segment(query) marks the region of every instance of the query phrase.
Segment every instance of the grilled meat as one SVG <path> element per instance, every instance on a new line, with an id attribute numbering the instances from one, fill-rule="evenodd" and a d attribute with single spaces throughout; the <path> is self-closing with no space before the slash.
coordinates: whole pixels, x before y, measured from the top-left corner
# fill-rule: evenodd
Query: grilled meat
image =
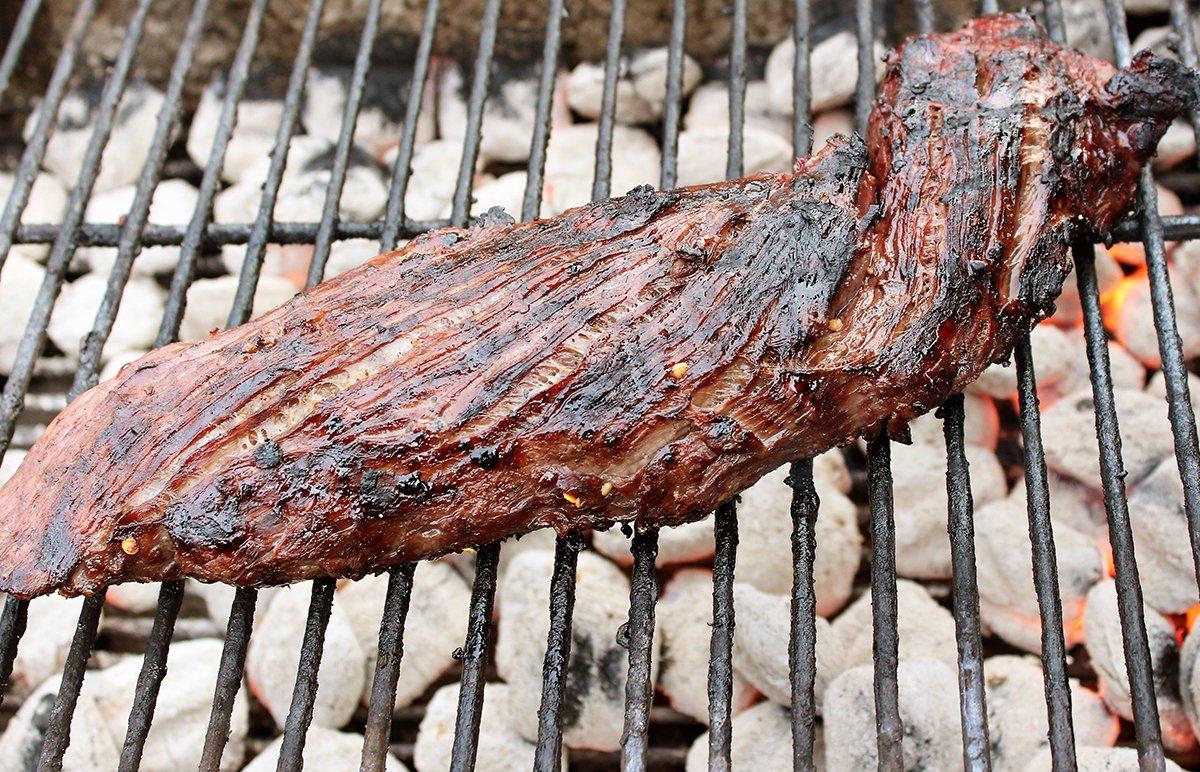
<path id="1" fill-rule="evenodd" d="M 1052 44 L 1027 17 L 1000 16 L 974 21 L 958 32 L 913 39 L 890 56 L 867 139 L 841 138 L 788 172 L 672 191 L 641 190 L 532 223 L 491 222 L 434 232 L 316 288 L 251 324 L 150 353 L 78 399 L 54 421 L 0 496 L 0 588 L 23 598 L 53 591 L 91 593 L 111 583 L 190 576 L 240 585 L 280 583 L 323 575 L 354 576 L 548 526 L 564 531 L 619 521 L 664 525 L 699 518 L 774 467 L 883 430 L 892 434 L 1008 355 L 1016 335 L 1047 314 L 1068 270 L 1067 243 L 1081 229 L 1105 231 L 1128 204 L 1139 172 L 1165 128 L 1196 97 L 1194 75 L 1173 62 L 1142 55 L 1125 71 Z"/>

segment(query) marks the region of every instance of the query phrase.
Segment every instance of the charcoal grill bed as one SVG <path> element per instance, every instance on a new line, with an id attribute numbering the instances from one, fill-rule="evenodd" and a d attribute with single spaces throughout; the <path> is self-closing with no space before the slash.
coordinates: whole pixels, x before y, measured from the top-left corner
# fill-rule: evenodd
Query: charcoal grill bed
<path id="1" fill-rule="evenodd" d="M 71 256 L 78 245 L 115 246 L 119 255 L 69 393 L 70 400 L 94 384 L 132 262 L 142 246 L 172 244 L 182 249 L 155 345 L 174 341 L 202 246 L 246 243 L 247 251 L 228 325 L 246 322 L 268 242 L 314 244 L 308 285 L 320 282 L 332 242 L 340 238 L 377 238 L 381 250 L 434 227 L 467 222 L 502 0 L 487 0 L 482 16 L 453 207 L 448 221 L 414 222 L 403 211 L 416 130 L 441 2 L 427 0 L 408 94 L 407 113 L 382 222 L 340 222 L 337 205 L 350 161 L 353 133 L 379 28 L 382 0 L 369 0 L 336 147 L 332 179 L 318 223 L 275 223 L 272 215 L 296 125 L 325 0 L 312 0 L 294 61 L 258 215 L 252 223 L 213 225 L 210 214 L 237 107 L 245 86 L 270 0 L 252 0 L 229 78 L 213 148 L 199 185 L 199 203 L 186 227 L 147 225 L 151 195 L 160 179 L 211 0 L 195 0 L 175 60 L 130 215 L 119 225 L 85 224 L 83 214 L 154 0 L 139 0 L 100 98 L 95 129 L 62 223 L 18 226 L 98 0 L 80 0 L 15 174 L 14 189 L 0 216 L 0 267 L 14 243 L 51 243 L 46 275 L 0 402 L 0 455 L 12 440 Z M 1142 769 L 1161 769 L 1164 760 L 1129 516 L 1113 392 L 1091 243 L 1074 245 L 1100 447 L 1103 490 L 1113 553 L 1138 755 Z M 1035 584 L 1042 626 L 1042 659 L 1054 769 L 1075 769 L 1075 752 L 1046 468 L 1041 439 L 1034 364 L 1027 335 L 1015 352 Z M 1167 270 L 1164 239 L 1200 238 L 1200 216 L 1159 217 L 1152 171 L 1145 169 L 1139 188 L 1140 216 L 1118 227 L 1116 237 L 1143 241 L 1194 563 L 1200 581 L 1200 454 Z M 963 440 L 963 399 L 957 395 L 941 406 L 948 459 L 947 481 L 964 766 L 972 771 L 990 768 L 973 540 L 972 501 Z M 868 445 L 875 708 L 880 768 L 898 771 L 902 765 L 897 680 L 897 597 L 889 442 L 881 439 Z M 810 461 L 798 460 L 791 467 L 793 535 L 790 663 L 794 767 L 814 767 L 815 600 L 812 583 L 818 501 Z M 623 770 L 646 770 L 651 702 L 651 641 L 655 621 L 657 532 L 651 528 L 635 534 L 627 641 L 629 672 L 620 765 Z M 736 502 L 717 509 L 709 697 L 709 769 L 730 768 L 733 602 L 737 533 Z M 534 769 L 556 770 L 561 760 L 561 714 L 570 649 L 578 534 L 557 540 Z M 499 556 L 499 543 L 479 546 L 470 605 L 451 769 L 474 769 Z M 414 565 L 392 570 L 380 625 L 378 662 L 370 693 L 361 766 L 380 771 L 387 751 Z M 163 583 L 129 719 L 119 769 L 137 769 L 150 725 L 182 596 L 181 581 Z M 294 693 L 286 722 L 279 769 L 298 769 L 312 712 L 335 582 L 314 580 Z M 228 735 L 233 699 L 241 683 L 257 593 L 243 588 L 234 596 L 200 768 L 217 770 Z M 46 731 L 38 769 L 60 769 L 105 596 L 85 601 Z M 522 217 L 531 218 L 539 208 L 565 1 L 549 0 Z M 612 0 L 592 197 L 609 196 L 616 90 L 627 1 Z M 686 1 L 673 0 L 660 185 L 674 186 L 680 125 Z M 732 0 L 730 67 L 728 177 L 741 175 L 747 47 L 746 0 Z M 805 156 L 810 151 L 810 2 L 795 0 L 794 152 Z M 873 2 L 855 0 L 858 52 L 857 125 L 863 130 L 873 94 Z M 0 101 L 25 48 L 42 0 L 24 0 L 0 62 Z M 27 602 L 8 598 L 0 618 L 0 682 L 8 680 L 25 625 Z M 1196 67 L 1197 55 L 1185 0 L 1170 0 L 1171 17 L 1184 63 Z M 1129 39 L 1120 0 L 1104 3 L 1118 65 L 1130 59 Z M 1052 38 L 1064 39 L 1060 3 L 1048 0 L 1045 19 Z M 914 5 L 919 30 L 933 30 L 932 0 L 917 0 Z M 982 2 L 981 12 L 995 12 L 995 0 Z"/>

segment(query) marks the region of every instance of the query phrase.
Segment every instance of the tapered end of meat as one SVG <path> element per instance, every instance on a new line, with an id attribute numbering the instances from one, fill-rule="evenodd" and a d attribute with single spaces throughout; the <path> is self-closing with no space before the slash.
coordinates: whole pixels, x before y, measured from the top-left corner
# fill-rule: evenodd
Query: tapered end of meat
<path id="1" fill-rule="evenodd" d="M 1149 51 L 1141 51 L 1127 67 L 1121 70 L 1111 78 L 1105 89 L 1112 97 L 1114 106 L 1131 118 L 1158 120 L 1172 120 L 1196 105 L 1200 98 L 1200 80 L 1196 72 L 1175 60 L 1157 56 Z"/>
<path id="2" fill-rule="evenodd" d="M 1159 139 L 1173 120 L 1200 103 L 1200 79 L 1194 71 L 1178 62 L 1143 51 L 1136 56 L 1129 66 L 1117 72 L 1106 85 L 1105 91 L 1115 112 L 1124 120 L 1132 122 L 1130 138 L 1136 148 L 1147 156 L 1152 153 Z"/>

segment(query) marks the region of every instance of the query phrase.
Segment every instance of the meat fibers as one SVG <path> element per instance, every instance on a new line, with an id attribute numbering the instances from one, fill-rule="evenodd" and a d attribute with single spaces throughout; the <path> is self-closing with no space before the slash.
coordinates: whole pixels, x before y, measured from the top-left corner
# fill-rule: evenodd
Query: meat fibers
<path id="1" fill-rule="evenodd" d="M 791 171 L 669 191 L 641 190 L 521 225 L 495 215 L 464 229 L 437 230 L 315 288 L 252 323 L 149 353 L 74 401 L 50 426 L 0 493 L 0 588 L 22 599 L 53 591 L 88 595 L 112 583 L 193 577 L 243 586 L 369 573 L 545 527 L 564 532 L 625 521 L 644 527 L 698 519 L 780 464 L 879 433 L 902 437 L 905 426 L 1008 356 L 1017 336 L 1048 314 L 1070 267 L 1068 243 L 1107 231 L 1127 210 L 1141 168 L 1169 123 L 1196 100 L 1197 78 L 1180 64 L 1143 53 L 1124 70 L 1052 43 L 1027 16 L 991 16 L 952 32 L 911 39 L 890 54 L 866 138 L 837 138 Z"/>

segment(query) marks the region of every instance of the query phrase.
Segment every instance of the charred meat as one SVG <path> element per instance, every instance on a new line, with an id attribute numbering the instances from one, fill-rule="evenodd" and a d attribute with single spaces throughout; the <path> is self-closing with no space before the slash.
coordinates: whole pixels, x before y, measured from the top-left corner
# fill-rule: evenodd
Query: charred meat
<path id="1" fill-rule="evenodd" d="M 955 32 L 913 39 L 891 54 L 866 139 L 841 138 L 788 172 L 672 191 L 643 189 L 531 223 L 484 221 L 471 228 L 437 230 L 314 289 L 251 324 L 152 352 L 79 398 L 55 420 L 0 495 L 0 589 L 24 598 L 52 591 L 88 594 L 114 582 L 191 577 L 240 585 L 281 583 L 319 576 L 357 576 L 547 526 L 563 531 L 623 521 L 663 525 L 699 518 L 779 464 L 879 432 L 901 434 L 907 422 L 961 389 L 991 363 L 1008 356 L 1016 335 L 1047 314 L 1070 267 L 1067 246 L 1073 236 L 1109 229 L 1131 200 L 1138 174 L 1169 122 L 1195 100 L 1195 76 L 1176 63 L 1143 55 L 1124 71 L 1051 43 L 1028 17 L 994 15 Z"/>

